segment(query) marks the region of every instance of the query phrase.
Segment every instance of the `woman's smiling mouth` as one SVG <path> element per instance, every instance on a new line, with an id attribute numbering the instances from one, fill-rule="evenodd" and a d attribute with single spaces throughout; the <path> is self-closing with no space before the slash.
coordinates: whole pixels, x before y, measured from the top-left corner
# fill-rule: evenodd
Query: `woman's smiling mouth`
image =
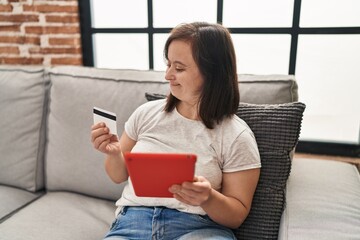
<path id="1" fill-rule="evenodd" d="M 170 86 L 180 86 L 180 84 L 174 82 L 170 82 Z"/>

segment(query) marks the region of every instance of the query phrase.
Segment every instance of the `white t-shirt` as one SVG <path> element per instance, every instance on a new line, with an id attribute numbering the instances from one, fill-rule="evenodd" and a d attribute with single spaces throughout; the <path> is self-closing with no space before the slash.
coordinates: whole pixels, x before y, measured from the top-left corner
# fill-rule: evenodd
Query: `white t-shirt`
<path id="1" fill-rule="evenodd" d="M 165 112 L 164 107 L 167 101 L 162 99 L 145 103 L 136 109 L 125 124 L 125 131 L 130 138 L 137 142 L 131 152 L 158 152 L 193 153 L 197 155 L 197 160 L 195 170 L 195 175 L 205 177 L 211 184 L 214 190 L 221 191 L 222 179 L 222 172 L 233 172 L 261 167 L 260 158 L 256 142 L 253 133 L 245 122 L 235 115 L 233 117 L 224 119 L 220 124 L 215 125 L 214 129 L 208 129 L 201 121 L 191 120 L 184 117 L 177 112 L 176 108 L 170 113 Z M 118 207 L 117 214 L 123 206 L 162 206 L 179 210 L 185 212 L 205 215 L 205 211 L 201 208 L 184 204 L 173 198 L 147 198 L 137 197 L 134 193 L 130 178 L 123 191 L 122 196 L 116 203 Z"/>

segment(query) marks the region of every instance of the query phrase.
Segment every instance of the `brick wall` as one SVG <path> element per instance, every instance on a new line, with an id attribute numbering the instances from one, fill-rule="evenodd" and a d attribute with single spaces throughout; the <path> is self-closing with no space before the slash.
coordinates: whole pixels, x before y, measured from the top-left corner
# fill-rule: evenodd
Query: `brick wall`
<path id="1" fill-rule="evenodd" d="M 52 66 L 53 65 L 82 65 L 82 58 L 81 41 L 78 8 L 78 0 L 0 0 L 0 64 L 13 64 L 36 65 Z"/>

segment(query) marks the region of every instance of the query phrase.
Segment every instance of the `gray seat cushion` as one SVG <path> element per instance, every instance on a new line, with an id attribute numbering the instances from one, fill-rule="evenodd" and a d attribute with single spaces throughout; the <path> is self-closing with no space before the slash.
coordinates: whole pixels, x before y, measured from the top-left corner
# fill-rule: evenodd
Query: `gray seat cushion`
<path id="1" fill-rule="evenodd" d="M 287 203 L 282 220 L 281 228 L 279 234 L 279 239 L 284 240 L 317 240 L 340 239 L 357 240 L 360 236 L 360 176 L 357 168 L 353 165 L 346 163 L 328 160 L 310 159 L 295 159 L 293 161 L 292 171 L 288 181 L 288 186 L 286 195 L 287 199 Z"/>
<path id="2" fill-rule="evenodd" d="M 111 223 L 114 219 L 114 215 L 115 207 L 113 202 L 93 198 L 73 193 L 59 192 L 50 192 L 26 207 L 22 209 L 10 218 L 0 224 L 0 239 L 23 240 L 53 240 L 76 239 L 97 240 L 102 239 L 110 227 Z"/>
<path id="3" fill-rule="evenodd" d="M 0 186 L 0 223 L 5 220 L 17 211 L 21 209 L 23 207 L 35 200 L 43 194 L 42 192 L 33 193 L 20 189 L 12 187 L 1 185 Z"/>

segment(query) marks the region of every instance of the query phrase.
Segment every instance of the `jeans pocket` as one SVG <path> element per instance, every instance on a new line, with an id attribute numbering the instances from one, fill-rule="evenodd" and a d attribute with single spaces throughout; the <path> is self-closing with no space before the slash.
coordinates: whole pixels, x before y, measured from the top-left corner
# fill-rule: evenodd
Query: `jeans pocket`
<path id="1" fill-rule="evenodd" d="M 114 230 L 118 225 L 120 221 L 121 217 L 125 215 L 128 207 L 127 208 L 126 206 L 122 208 L 119 213 L 115 219 L 112 223 L 110 229 L 110 231 Z"/>
<path id="2" fill-rule="evenodd" d="M 110 231 L 112 231 L 115 227 L 117 224 L 117 218 L 115 218 L 115 219 L 112 223 L 110 227 Z"/>
<path id="3" fill-rule="evenodd" d="M 208 215 L 196 215 L 198 220 L 203 223 L 209 224 L 213 224 L 214 223 Z"/>

